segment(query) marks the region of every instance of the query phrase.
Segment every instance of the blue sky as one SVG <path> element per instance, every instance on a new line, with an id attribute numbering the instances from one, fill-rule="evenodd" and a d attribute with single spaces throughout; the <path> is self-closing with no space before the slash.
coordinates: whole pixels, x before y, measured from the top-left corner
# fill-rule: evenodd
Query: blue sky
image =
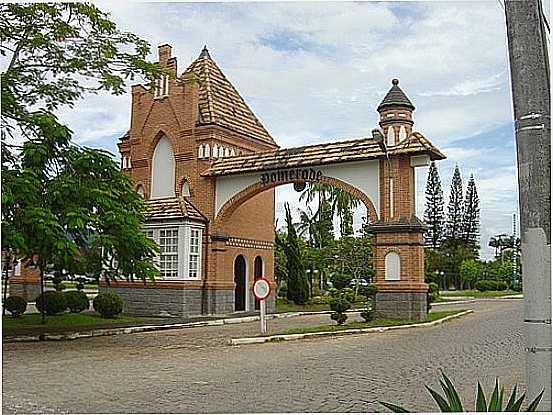
<path id="1" fill-rule="evenodd" d="M 511 232 L 511 214 L 517 210 L 517 194 L 513 122 L 504 13 L 498 1 L 448 2 L 234 3 L 100 3 L 101 8 L 111 11 L 113 20 L 123 29 L 133 32 L 151 42 L 154 61 L 157 44 L 171 43 L 181 73 L 206 43 L 210 53 L 279 144 L 286 147 L 369 135 L 378 122 L 375 109 L 390 87 L 390 79 L 398 77 L 402 88 L 417 108 L 414 113 L 415 129 L 426 136 L 449 157 L 439 165 L 446 200 L 454 165 L 460 165 L 465 185 L 470 174 L 475 174 L 481 202 L 481 254 L 488 259 L 493 252 L 486 246 L 491 235 Z M 72 127 L 79 142 L 89 146 L 104 148 L 116 153 L 116 140 L 129 126 L 130 98 L 128 94 L 120 97 L 92 96 L 60 115 Z M 297 195 L 287 186 L 278 189 L 277 215 L 282 215 L 285 200 L 297 205 Z M 421 218 L 424 207 L 424 186 L 427 169 L 419 169 L 417 175 L 417 207 Z M 356 212 L 357 223 L 364 212 Z"/>

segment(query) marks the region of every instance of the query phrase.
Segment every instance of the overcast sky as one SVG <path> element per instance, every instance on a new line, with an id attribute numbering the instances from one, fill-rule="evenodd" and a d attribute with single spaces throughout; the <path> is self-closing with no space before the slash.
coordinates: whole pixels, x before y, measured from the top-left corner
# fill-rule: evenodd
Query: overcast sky
<path id="1" fill-rule="evenodd" d="M 475 176 L 481 203 L 481 254 L 488 259 L 493 253 L 487 246 L 490 235 L 511 232 L 512 215 L 517 209 L 517 190 L 512 107 L 504 13 L 499 1 L 473 2 L 249 3 L 100 3 L 101 8 L 110 11 L 113 19 L 123 30 L 131 31 L 152 43 L 152 60 L 157 60 L 157 44 L 170 43 L 178 60 L 180 74 L 207 44 L 211 55 L 238 90 L 280 146 L 286 147 L 369 135 L 378 122 L 376 108 L 396 77 L 400 79 L 400 85 L 416 107 L 414 114 L 415 127 L 444 152 L 448 158 L 438 164 L 447 203 L 453 167 L 459 165 L 465 186 L 471 173 Z M 129 94 L 119 97 L 91 96 L 60 116 L 71 125 L 80 144 L 108 149 L 115 153 L 117 138 L 129 128 L 130 98 Z M 297 196 L 289 185 L 277 189 L 277 215 L 282 215 L 285 200 L 297 204 Z M 427 168 L 417 170 L 417 210 L 421 219 L 424 208 L 424 190 Z M 356 212 L 356 224 L 365 212 Z"/>

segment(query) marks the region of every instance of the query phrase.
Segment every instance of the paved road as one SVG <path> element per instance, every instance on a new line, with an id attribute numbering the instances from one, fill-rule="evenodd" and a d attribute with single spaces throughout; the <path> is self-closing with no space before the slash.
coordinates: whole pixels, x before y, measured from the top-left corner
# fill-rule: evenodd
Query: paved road
<path id="1" fill-rule="evenodd" d="M 305 412 L 370 412 L 384 410 L 376 401 L 385 400 L 400 403 L 415 411 L 431 411 L 436 408 L 424 389 L 424 383 L 435 386 L 440 367 L 444 369 L 459 387 L 460 392 L 473 408 L 475 379 L 479 379 L 490 388 L 496 375 L 508 386 L 525 381 L 522 329 L 523 302 L 519 300 L 482 300 L 468 306 L 476 310 L 473 314 L 437 327 L 364 335 L 235 347 L 225 346 L 229 336 L 254 334 L 258 328 L 258 323 L 188 329 L 85 339 L 70 342 L 12 343 L 3 345 L 3 413 L 196 413 Z M 297 319 L 298 325 L 315 324 L 321 316 Z M 270 324 L 276 330 L 289 322 L 271 320 Z M 466 304 L 439 308 L 467 308 Z"/>

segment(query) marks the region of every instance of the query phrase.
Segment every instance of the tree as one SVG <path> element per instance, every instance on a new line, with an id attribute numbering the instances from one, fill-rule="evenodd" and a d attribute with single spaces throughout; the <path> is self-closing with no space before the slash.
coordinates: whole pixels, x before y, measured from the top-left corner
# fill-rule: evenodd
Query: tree
<path id="1" fill-rule="evenodd" d="M 287 298 L 297 304 L 305 304 L 309 297 L 309 291 L 304 264 L 298 238 L 291 214 L 289 205 L 287 202 L 285 206 L 287 230 L 286 240 L 282 239 L 276 239 L 281 246 L 286 256 L 287 290 Z"/>
<path id="2" fill-rule="evenodd" d="M 121 171 L 109 153 L 75 146 L 71 143 L 72 131 L 60 123 L 53 112 L 63 106 L 71 106 L 86 93 L 95 93 L 103 89 L 119 95 L 125 91 L 125 81 L 137 75 L 150 81 L 161 74 L 160 67 L 145 60 L 149 50 L 148 44 L 132 34 L 120 32 L 106 14 L 93 5 L 76 3 L 34 4 L 0 4 L 1 54 L 7 57 L 8 65 L 1 75 L 2 85 L 2 235 L 4 247 L 40 270 L 42 290 L 44 272 L 49 266 L 59 271 L 77 268 L 78 263 L 96 264 L 106 278 L 153 278 L 157 271 L 150 261 L 157 248 L 156 244 L 141 233 L 140 225 L 144 219 L 145 203 L 132 189 L 132 183 Z M 83 261 L 93 255 L 97 261 Z"/>
<path id="3" fill-rule="evenodd" d="M 337 187 L 333 187 L 331 195 L 332 201 L 332 210 L 338 217 L 340 221 L 340 236 L 349 236 L 353 235 L 353 210 L 359 205 L 360 201 L 354 196 L 352 194 Z"/>
<path id="4" fill-rule="evenodd" d="M 474 283 L 479 279 L 483 277 L 484 269 L 483 264 L 479 261 L 473 259 L 469 259 L 461 262 L 459 269 L 460 276 L 466 288 L 470 289 L 474 287 Z"/>
<path id="5" fill-rule="evenodd" d="M 322 248 L 328 245 L 334 240 L 333 229 L 333 220 L 334 212 L 331 204 L 332 198 L 332 186 L 320 183 L 309 183 L 300 196 L 300 200 L 305 200 L 306 204 L 313 202 L 317 197 L 317 211 L 310 217 L 313 222 L 311 229 L 310 235 L 312 235 L 313 243 L 315 247 Z"/>
<path id="6" fill-rule="evenodd" d="M 359 279 L 363 279 L 371 284 L 374 273 L 372 266 L 372 239 L 367 237 L 358 237 L 346 236 L 337 240 L 331 252 L 336 261 L 334 265 L 336 272 L 350 275 L 354 279 L 356 291 L 359 284 Z"/>
<path id="7" fill-rule="evenodd" d="M 448 204 L 448 210 L 446 228 L 446 237 L 453 239 L 461 239 L 463 228 L 463 197 L 462 180 L 458 165 L 456 166 L 453 175 Z"/>
<path id="8" fill-rule="evenodd" d="M 428 228 L 425 234 L 425 245 L 433 249 L 438 248 L 444 235 L 444 203 L 443 194 L 440 177 L 434 161 L 432 161 L 429 169 L 425 193 L 426 197 L 426 205 L 424 213 L 424 221 Z"/>
<path id="9" fill-rule="evenodd" d="M 473 249 L 477 253 L 480 247 L 479 242 L 480 216 L 479 199 L 474 178 L 475 177 L 471 174 L 467 187 L 464 205 L 463 216 L 463 231 L 462 238 L 465 244 Z"/>

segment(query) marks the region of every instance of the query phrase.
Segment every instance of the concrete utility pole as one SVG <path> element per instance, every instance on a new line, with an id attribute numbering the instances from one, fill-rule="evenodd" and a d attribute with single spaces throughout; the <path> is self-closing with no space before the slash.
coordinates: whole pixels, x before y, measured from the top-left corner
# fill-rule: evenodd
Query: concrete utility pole
<path id="1" fill-rule="evenodd" d="M 541 1 L 537 0 L 520 1 L 508 0 L 505 5 L 517 147 L 522 254 L 522 268 L 525 303 L 525 324 L 527 335 L 527 375 L 528 399 L 532 400 L 544 388 L 545 392 L 538 410 L 551 412 L 551 227 L 551 202 L 550 185 L 551 171 L 550 79 L 545 29 L 542 17 Z"/>

